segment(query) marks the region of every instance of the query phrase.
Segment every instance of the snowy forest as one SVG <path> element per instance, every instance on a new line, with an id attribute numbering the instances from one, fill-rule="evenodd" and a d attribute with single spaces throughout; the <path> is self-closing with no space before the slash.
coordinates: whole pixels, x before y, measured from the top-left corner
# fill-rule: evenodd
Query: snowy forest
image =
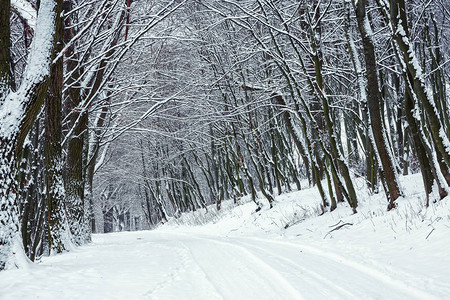
<path id="1" fill-rule="evenodd" d="M 414 174 L 420 177 L 421 207 L 426 208 L 435 203 L 447 201 L 450 190 L 450 2 L 445 0 L 155 0 L 1 0 L 0 9 L 0 270 L 21 268 L 24 263 L 66 251 L 91 242 L 92 233 L 149 230 L 198 210 L 221 210 L 226 200 L 238 206 L 245 198 L 254 204 L 253 212 L 272 209 L 278 195 L 312 188 L 317 191 L 317 215 L 330 215 L 342 207 L 352 215 L 358 215 L 362 196 L 360 181 L 371 195 L 382 195 L 385 214 L 395 211 L 407 191 L 400 178 Z"/>

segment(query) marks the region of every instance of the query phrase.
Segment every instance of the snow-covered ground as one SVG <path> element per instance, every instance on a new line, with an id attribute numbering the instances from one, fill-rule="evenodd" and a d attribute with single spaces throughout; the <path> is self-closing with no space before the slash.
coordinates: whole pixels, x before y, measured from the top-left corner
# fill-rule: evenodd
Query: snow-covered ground
<path id="1" fill-rule="evenodd" d="M 362 182 L 358 183 L 360 203 L 357 214 L 351 214 L 351 210 L 342 203 L 335 212 L 320 215 L 320 197 L 314 188 L 279 196 L 273 209 L 266 208 L 255 214 L 255 204 L 243 198 L 240 205 L 224 202 L 219 212 L 213 208 L 186 214 L 153 231 L 117 233 L 93 236 L 93 243 L 64 254 L 42 259 L 40 263 L 31 265 L 25 269 L 0 272 L 0 299 L 274 299 L 448 299 L 450 294 L 450 204 L 448 198 L 425 209 L 420 176 L 415 175 L 402 178 L 406 198 L 400 200 L 396 210 L 387 213 L 385 200 L 382 194 L 369 196 Z"/>

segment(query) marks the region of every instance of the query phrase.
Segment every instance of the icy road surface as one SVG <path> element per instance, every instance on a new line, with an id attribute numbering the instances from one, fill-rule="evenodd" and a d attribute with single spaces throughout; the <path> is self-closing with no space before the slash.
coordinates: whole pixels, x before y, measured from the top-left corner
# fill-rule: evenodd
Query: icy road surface
<path id="1" fill-rule="evenodd" d="M 196 233 L 180 233 L 173 231 L 148 231 L 95 235 L 93 244 L 76 249 L 68 253 L 44 259 L 40 264 L 30 265 L 29 269 L 15 270 L 0 273 L 0 299 L 158 299 L 346 299 L 437 299 L 428 291 L 417 288 L 414 283 L 423 280 L 410 274 L 390 274 L 370 264 L 357 262 L 347 255 L 334 253 L 296 241 L 243 237 L 228 238 Z"/>

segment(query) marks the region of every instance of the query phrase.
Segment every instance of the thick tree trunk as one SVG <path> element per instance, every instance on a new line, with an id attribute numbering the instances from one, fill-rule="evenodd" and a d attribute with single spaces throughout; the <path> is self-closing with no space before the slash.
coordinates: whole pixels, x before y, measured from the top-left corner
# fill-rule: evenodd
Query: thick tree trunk
<path id="1" fill-rule="evenodd" d="M 2 166 L 0 169 L 0 225 L 0 271 L 6 268 L 12 268 L 17 263 L 13 254 L 21 248 L 16 248 L 22 244 L 19 229 L 19 225 L 18 208 L 16 204 L 16 195 L 15 172 L 14 159 L 13 155 L 14 151 L 15 141 L 14 137 L 10 138 L 0 137 L 0 165 Z M 23 248 L 20 250 L 24 256 L 25 255 Z"/>
<path id="2" fill-rule="evenodd" d="M 80 70 L 78 69 L 78 56 L 74 51 L 73 45 L 67 49 L 65 55 L 66 61 L 66 72 L 72 76 L 65 80 L 68 87 L 66 96 L 64 109 L 68 119 L 68 129 L 72 134 L 68 138 L 67 155 L 65 173 L 65 183 L 66 195 L 65 204 L 67 211 L 70 230 L 75 243 L 79 245 L 84 243 L 90 240 L 90 230 L 84 214 L 85 179 L 84 157 L 86 145 L 85 142 L 87 133 L 88 117 L 88 112 L 79 106 L 81 102 L 80 88 L 71 86 L 80 78 Z M 75 34 L 71 21 L 72 17 L 68 15 L 65 19 L 64 40 L 65 44 L 69 43 Z M 63 8 L 65 12 L 72 11 L 72 0 L 65 0 Z"/>
<path id="3" fill-rule="evenodd" d="M 64 203 L 65 193 L 63 181 L 62 165 L 61 126 L 61 116 L 63 76 L 63 59 L 61 58 L 50 66 L 50 73 L 51 78 L 45 107 L 45 143 L 44 148 L 46 177 L 45 175 L 48 219 L 48 238 L 49 248 L 51 252 L 59 253 L 67 249 L 67 244 L 69 240 L 67 224 L 67 220 L 64 214 Z M 54 57 L 63 49 L 63 34 L 64 26 L 63 19 L 61 15 L 63 0 L 56 0 L 56 26 L 54 38 Z"/>
<path id="4" fill-rule="evenodd" d="M 378 81 L 376 62 L 375 49 L 370 32 L 369 23 L 366 13 L 366 0 L 359 0 L 356 5 L 356 11 L 358 26 L 362 39 L 365 60 L 366 64 L 367 90 L 367 100 L 373 137 L 381 163 L 389 192 L 389 201 L 388 210 L 395 207 L 394 201 L 401 196 L 401 193 L 393 160 L 393 156 L 390 150 L 385 129 L 382 122 L 381 111 L 382 101 Z"/>
<path id="5" fill-rule="evenodd" d="M 13 242 L 16 242 L 19 234 L 19 229 L 18 210 L 16 204 L 15 190 L 14 161 L 14 149 L 16 136 L 11 136 L 6 134 L 0 135 L 0 167 L 0 196 L 0 270 L 10 266 L 10 257 L 12 253 Z M 0 95 L 0 108 L 1 110 L 6 97 L 10 91 L 11 80 L 10 73 L 10 0 L 5 0 L 0 3 Z M 0 118 L 0 122 L 4 121 Z"/>
<path id="6" fill-rule="evenodd" d="M 0 4 L 0 63 L 0 104 L 4 101 L 11 88 L 10 49 L 10 0 L 3 0 Z"/>
<path id="7" fill-rule="evenodd" d="M 16 201 L 16 170 L 15 159 L 20 151 L 24 140 L 32 126 L 41 108 L 44 96 L 47 91 L 50 60 L 53 47 L 55 4 L 54 0 L 42 0 L 39 11 L 35 34 L 41 39 L 40 45 L 34 44 L 27 60 L 28 65 L 33 65 L 33 68 L 26 69 L 22 83 L 16 93 L 11 93 L 7 82 L 2 82 L 0 86 L 2 90 L 2 97 L 0 101 L 0 120 L 2 124 L 0 130 L 0 186 L 0 269 L 17 266 L 22 259 L 17 259 L 17 256 L 25 256 L 21 239 Z M 0 36 L 3 40 L 9 35 L 9 1 L 1 1 Z M 2 49 L 3 56 L 0 57 L 2 69 L 0 72 L 5 72 L 4 66 L 9 65 L 9 54 L 5 54 L 3 46 Z"/>

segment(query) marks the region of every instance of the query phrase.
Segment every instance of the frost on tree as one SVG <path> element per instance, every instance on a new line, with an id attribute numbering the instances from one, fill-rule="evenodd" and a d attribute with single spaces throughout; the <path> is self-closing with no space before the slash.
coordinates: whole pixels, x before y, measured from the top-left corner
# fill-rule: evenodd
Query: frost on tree
<path id="1" fill-rule="evenodd" d="M 22 82 L 17 91 L 11 91 L 8 77 L 9 71 L 9 51 L 4 51 L 8 48 L 9 42 L 10 28 L 9 21 L 10 1 L 2 1 L 0 25 L 0 45 L 1 49 L 0 64 L 1 89 L 0 98 L 0 144 L 0 197 L 1 201 L 0 214 L 0 270 L 20 265 L 24 254 L 19 228 L 18 209 L 16 205 L 16 178 L 15 157 L 35 119 L 41 107 L 43 98 L 47 89 L 47 80 L 49 73 L 50 60 L 53 48 L 53 39 L 55 19 L 55 0 L 41 0 L 35 33 Z"/>

